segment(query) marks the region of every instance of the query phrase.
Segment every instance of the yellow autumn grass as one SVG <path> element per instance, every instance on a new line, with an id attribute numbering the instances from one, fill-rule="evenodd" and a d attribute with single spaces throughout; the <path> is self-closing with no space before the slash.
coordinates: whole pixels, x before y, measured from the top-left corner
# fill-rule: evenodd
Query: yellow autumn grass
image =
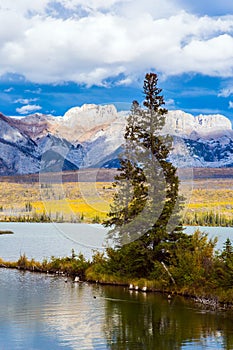
<path id="1" fill-rule="evenodd" d="M 60 219 L 62 218 L 69 221 L 75 219 L 77 220 L 81 218 L 88 222 L 97 219 L 101 221 L 105 218 L 109 209 L 112 198 L 115 191 L 110 182 L 89 182 L 75 183 L 75 182 L 59 184 L 54 184 L 41 188 L 38 183 L 29 184 L 25 183 L 24 184 L 0 182 L 0 200 L 1 216 L 8 215 L 23 215 L 27 213 L 26 208 L 27 203 L 30 203 L 32 208 L 31 213 L 35 213 L 40 214 L 45 213 L 49 215 L 54 219 Z"/>
<path id="2" fill-rule="evenodd" d="M 66 220 L 73 218 L 79 219 L 84 216 L 85 221 L 89 221 L 94 218 L 99 217 L 101 222 L 106 216 L 109 209 L 109 204 L 105 202 L 101 202 L 97 203 L 96 201 L 92 201 L 86 202 L 85 200 L 81 199 L 72 200 L 68 199 L 63 199 L 61 200 L 54 200 L 43 202 L 42 201 L 32 202 L 32 206 L 36 213 L 40 214 L 44 212 L 53 217 L 53 218 L 57 218 L 62 216 Z"/>
<path id="3" fill-rule="evenodd" d="M 192 214 L 193 217 L 195 213 L 200 213 L 211 212 L 215 214 L 224 214 L 228 218 L 233 218 L 233 188 L 231 179 L 207 179 L 201 180 L 194 181 L 194 187 L 190 201 L 186 209 L 186 215 Z"/>
<path id="4" fill-rule="evenodd" d="M 97 217 L 101 221 L 105 218 L 110 206 L 115 190 L 110 182 L 68 182 L 60 184 L 50 184 L 42 187 L 38 182 L 32 183 L 28 183 L 0 182 L 0 219 L 4 219 L 5 215 L 14 216 L 28 214 L 26 210 L 26 204 L 30 203 L 32 207 L 31 213 L 43 214 L 44 212 L 50 215 L 55 219 L 59 217 L 69 221 L 75 219 L 83 218 L 85 222 L 90 222 Z M 189 198 L 187 202 L 185 210 L 186 214 L 192 215 L 196 212 L 214 212 L 220 214 L 225 214 L 229 217 L 233 217 L 233 187 L 231 179 L 221 179 L 215 180 L 205 179 L 203 180 L 194 180 L 192 191 L 188 194 Z"/>

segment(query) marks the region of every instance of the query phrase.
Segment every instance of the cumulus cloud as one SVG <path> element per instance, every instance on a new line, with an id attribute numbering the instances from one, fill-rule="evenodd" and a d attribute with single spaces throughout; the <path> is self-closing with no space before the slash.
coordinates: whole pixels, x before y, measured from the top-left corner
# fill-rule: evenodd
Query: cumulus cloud
<path id="1" fill-rule="evenodd" d="M 162 7 L 159 0 L 111 0 L 107 2 L 103 0 L 61 0 L 52 2 L 48 0 L 22 0 L 17 2 L 13 0 L 7 2 L 0 0 L 0 52 L 1 60 L 0 75 L 9 72 L 15 72 L 24 76 L 31 81 L 39 83 L 55 83 L 65 81 L 72 81 L 89 85 L 107 85 L 106 80 L 110 78 L 119 77 L 119 84 L 131 83 L 133 77 L 137 77 L 144 74 L 148 69 L 154 69 L 165 76 L 193 72 L 215 76 L 233 77 L 233 16 L 214 17 L 194 15 L 183 10 L 181 5 L 177 5 L 176 1 L 165 0 Z M 67 18 L 52 16 L 48 10 L 51 3 L 73 11 L 71 16 Z M 80 13 L 80 7 L 83 11 L 83 17 Z"/>
<path id="2" fill-rule="evenodd" d="M 116 85 L 120 86 L 123 85 L 130 85 L 132 82 L 133 81 L 131 77 L 127 77 L 127 78 L 122 79 L 118 81 L 117 81 Z"/>
<path id="3" fill-rule="evenodd" d="M 229 101 L 229 109 L 232 109 L 233 107 L 233 101 Z"/>
<path id="4" fill-rule="evenodd" d="M 20 114 L 25 115 L 30 113 L 35 112 L 42 109 L 42 107 L 38 105 L 26 105 L 19 108 L 16 108 L 16 112 Z"/>

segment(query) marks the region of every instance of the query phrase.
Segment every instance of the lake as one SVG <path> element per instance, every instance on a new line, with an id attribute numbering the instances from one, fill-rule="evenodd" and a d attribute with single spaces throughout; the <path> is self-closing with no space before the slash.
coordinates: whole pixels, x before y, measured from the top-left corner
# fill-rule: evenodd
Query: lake
<path id="1" fill-rule="evenodd" d="M 70 280 L 66 283 L 64 278 L 35 273 L 4 269 L 0 269 L 0 299 L 1 303 L 0 322 L 0 350 L 57 350 L 61 349 L 100 350 L 152 350 L 156 349 L 163 350 L 183 349 L 187 350 L 216 349 L 233 349 L 233 313 L 220 311 L 216 312 L 203 310 L 193 302 L 177 296 L 169 300 L 166 295 L 154 293 L 146 293 L 131 291 L 124 287 L 102 286 L 96 284 L 74 283 Z M 11 229 L 15 235 L 0 235 L 0 256 L 7 260 L 17 260 L 21 252 L 29 256 L 40 260 L 51 255 L 62 256 L 70 255 L 73 247 L 76 252 L 82 251 L 85 256 L 91 256 L 93 248 L 101 248 L 107 231 L 99 225 L 71 224 L 54 224 L 0 223 L 0 229 Z M 211 228 L 209 235 L 215 235 L 216 229 L 223 241 L 233 233 L 233 229 Z"/>
<path id="2" fill-rule="evenodd" d="M 214 312 L 201 310 L 192 302 L 179 297 L 168 300 L 166 295 L 151 293 L 130 292 L 128 288 L 107 286 L 101 286 L 93 284 L 65 282 L 62 277 L 52 277 L 36 273 L 22 272 L 14 270 L 0 269 L 0 298 L 1 302 L 0 323 L 0 349 L 13 350 L 31 350 L 88 349 L 137 350 L 141 349 L 150 350 L 156 349 L 163 350 L 185 349 L 189 350 L 210 349 L 233 349 L 233 323 L 232 314 L 225 312 Z"/>
<path id="3" fill-rule="evenodd" d="M 12 235 L 0 235 L 0 257 L 6 260 L 17 261 L 20 255 L 25 253 L 28 258 L 33 258 L 36 260 L 41 261 L 45 258 L 49 258 L 53 255 L 59 257 L 71 255 L 71 250 L 74 249 L 76 253 L 81 252 L 88 258 L 92 257 L 93 250 L 97 249 L 100 250 L 104 247 L 107 230 L 100 225 L 96 224 L 83 224 L 61 223 L 0 223 L 0 230 L 11 230 L 15 233 Z M 233 228 L 207 227 L 200 227 L 201 230 L 207 232 L 210 238 L 217 236 L 218 238 L 216 249 L 222 249 L 223 244 L 228 237 L 233 239 Z M 197 227 L 187 227 L 185 232 L 192 234 Z"/>
<path id="4" fill-rule="evenodd" d="M 50 258 L 52 255 L 58 257 L 67 256 L 71 256 L 71 250 L 74 249 L 76 253 L 81 252 L 88 258 L 91 257 L 95 249 L 101 250 L 103 247 L 107 230 L 100 225 L 96 224 L 91 225 L 91 224 L 51 223 L 0 223 L 0 230 L 10 230 L 15 233 L 12 235 L 0 235 L 0 257 L 6 260 L 17 261 L 21 253 L 22 254 L 26 254 L 28 258 L 33 258 L 36 260 L 41 261 L 45 258 Z"/>

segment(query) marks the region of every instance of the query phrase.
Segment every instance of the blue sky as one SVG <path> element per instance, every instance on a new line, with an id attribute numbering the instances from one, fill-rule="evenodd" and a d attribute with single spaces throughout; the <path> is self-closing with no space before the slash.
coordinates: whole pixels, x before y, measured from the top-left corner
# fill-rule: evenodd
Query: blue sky
<path id="1" fill-rule="evenodd" d="M 133 99 L 143 102 L 142 88 L 145 72 L 153 71 L 159 75 L 159 85 L 163 90 L 167 109 L 180 109 L 193 114 L 214 114 L 219 113 L 233 119 L 233 0 L 195 0 L 56 0 L 52 1 L 48 0 L 0 0 L 0 111 L 6 115 L 22 116 L 37 112 L 62 116 L 69 108 L 87 103 L 105 104 L 114 103 L 119 110 L 128 110 Z"/>

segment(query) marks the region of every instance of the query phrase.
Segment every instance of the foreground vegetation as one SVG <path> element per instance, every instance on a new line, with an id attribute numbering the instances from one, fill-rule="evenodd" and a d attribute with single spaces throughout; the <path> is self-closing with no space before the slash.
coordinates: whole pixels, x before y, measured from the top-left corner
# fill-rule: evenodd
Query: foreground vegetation
<path id="1" fill-rule="evenodd" d="M 198 230 L 193 235 L 184 237 L 181 241 L 176 243 L 170 250 L 163 250 L 163 259 L 153 261 L 153 265 L 149 268 L 145 259 L 143 249 L 138 255 L 137 246 L 138 242 L 122 247 L 120 250 L 107 249 L 107 256 L 98 254 L 94 256 L 92 264 L 86 271 L 86 278 L 90 280 L 97 280 L 104 283 L 126 283 L 136 285 L 140 288 L 146 287 L 150 290 L 167 292 L 210 299 L 222 304 L 233 304 L 233 249 L 229 238 L 226 242 L 221 252 L 215 252 L 215 246 L 218 239 L 208 240 L 207 235 Z M 125 259 L 126 254 L 128 259 Z"/>

